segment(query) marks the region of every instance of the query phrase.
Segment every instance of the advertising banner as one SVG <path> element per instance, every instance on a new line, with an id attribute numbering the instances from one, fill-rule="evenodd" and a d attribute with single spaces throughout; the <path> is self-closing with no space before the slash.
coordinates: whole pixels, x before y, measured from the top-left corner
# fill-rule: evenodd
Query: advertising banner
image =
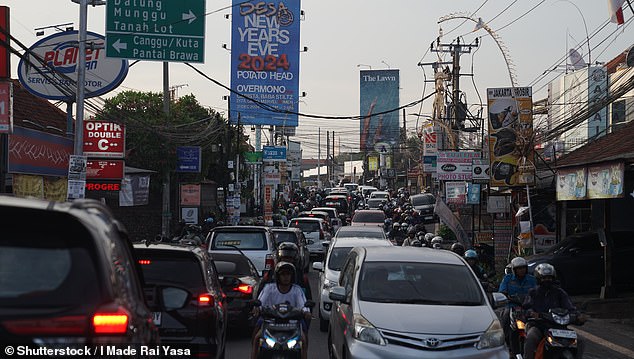
<path id="1" fill-rule="evenodd" d="M 119 193 L 119 206 L 136 206 L 149 204 L 149 195 L 150 175 L 134 175 L 126 175 L 122 181 Z"/>
<path id="2" fill-rule="evenodd" d="M 424 125 L 423 130 L 424 154 L 424 156 L 435 156 L 437 153 L 437 147 L 438 149 L 437 140 L 438 138 L 437 133 L 439 133 L 435 130 L 435 126 L 431 123 L 427 123 L 429 124 Z"/>
<path id="3" fill-rule="evenodd" d="M 436 168 L 439 180 L 472 180 L 472 163 L 473 159 L 478 159 L 482 156 L 480 152 L 470 151 L 459 152 L 451 151 L 438 151 L 437 164 Z"/>
<path id="4" fill-rule="evenodd" d="M 467 183 L 467 185 L 466 204 L 475 205 L 479 204 L 480 202 L 481 188 L 481 184 L 475 183 Z"/>
<path id="5" fill-rule="evenodd" d="M 608 95 L 608 82 L 607 69 L 602 66 L 588 68 L 588 107 L 592 107 L 595 103 L 603 101 Z M 587 136 L 590 138 L 597 136 L 605 135 L 608 119 L 608 108 L 606 106 L 588 119 L 588 131 Z"/>
<path id="6" fill-rule="evenodd" d="M 425 173 L 436 173 L 437 171 L 437 158 L 434 154 L 434 156 L 429 156 L 425 155 L 423 158 L 423 169 Z"/>
<path id="7" fill-rule="evenodd" d="M 369 171 L 377 171 L 378 169 L 378 158 L 376 157 L 368 157 L 368 165 Z"/>
<path id="8" fill-rule="evenodd" d="M 399 108 L 399 70 L 362 70 L 360 73 L 360 116 L 362 116 L 360 123 L 360 147 L 361 151 L 372 151 L 376 142 L 386 142 L 393 148 L 397 148 L 400 133 L 399 126 L 399 119 L 400 111 L 384 112 Z"/>
<path id="9" fill-rule="evenodd" d="M 85 121 L 83 132 L 83 154 L 89 157 L 110 158 L 125 158 L 125 126 L 113 122 L 99 121 Z"/>
<path id="10" fill-rule="evenodd" d="M 200 206 L 201 185 L 197 184 L 184 184 L 180 186 L 180 197 L 181 199 L 180 204 L 183 206 Z"/>
<path id="11" fill-rule="evenodd" d="M 13 87 L 11 82 L 0 82 L 0 133 L 8 133 L 12 132 L 13 120 L 12 118 L 13 114 L 13 96 L 12 91 Z"/>
<path id="12" fill-rule="evenodd" d="M 530 143 L 533 132 L 532 99 L 532 87 L 518 87 L 514 88 L 487 88 L 489 119 L 489 146 L 491 174 L 490 184 L 495 187 L 516 186 L 524 185 L 520 182 L 520 175 L 519 166 L 523 164 L 519 161 L 524 154 L 529 163 L 533 163 L 534 154 Z"/>
<path id="13" fill-rule="evenodd" d="M 466 189 L 465 182 L 445 182 L 446 195 L 447 203 L 460 204 L 465 204 L 466 196 Z"/>
<path id="14" fill-rule="evenodd" d="M 441 219 L 442 223 L 444 223 L 455 233 L 457 240 L 461 242 L 466 248 L 470 248 L 471 246 L 468 236 L 465 231 L 461 224 L 459 219 L 451 210 L 444 201 L 443 202 L 439 195 L 436 200 L 436 203 L 434 208 L 434 212 Z"/>
<path id="15" fill-rule="evenodd" d="M 242 95 L 232 94 L 230 97 L 231 121 L 236 124 L 239 115 L 241 124 L 246 125 L 298 126 L 298 120 L 299 86 L 300 16 L 300 0 L 274 0 L 269 2 L 233 0 L 232 15 L 231 68 L 231 88 Z M 292 113 L 283 113 L 267 110 L 267 107 Z"/>
<path id="16" fill-rule="evenodd" d="M 622 163 L 615 163 L 588 167 L 587 172 L 587 191 L 588 199 L 598 199 L 621 198 L 624 194 L 623 186 L 624 180 L 624 164 Z"/>
<path id="17" fill-rule="evenodd" d="M 198 215 L 199 209 L 194 207 L 190 208 L 181 207 L 181 220 L 182 220 L 186 223 L 198 224 Z"/>
<path id="18" fill-rule="evenodd" d="M 282 146 L 264 146 L 263 148 L 262 155 L 263 161 L 270 162 L 285 162 L 287 158 L 287 151 L 286 147 Z"/>
<path id="19" fill-rule="evenodd" d="M 200 146 L 178 146 L 177 149 L 177 164 L 176 171 L 179 172 L 200 173 L 201 169 L 202 154 Z"/>
<path id="20" fill-rule="evenodd" d="M 569 169 L 558 169 L 557 180 L 556 193 L 558 201 L 577 200 L 583 200 L 587 198 L 587 190 L 586 183 L 587 172 L 586 168 L 573 168 Z"/>
<path id="21" fill-rule="evenodd" d="M 8 168 L 10 173 L 34 174 L 37 175 L 67 177 L 68 172 L 68 166 L 69 156 L 73 154 L 73 140 L 65 137 L 50 134 L 43 132 L 15 126 L 13 133 L 9 135 L 9 152 L 8 150 L 9 161 Z"/>
<path id="22" fill-rule="evenodd" d="M 487 213 L 510 213 L 510 196 L 489 196 L 487 203 Z"/>
<path id="23" fill-rule="evenodd" d="M 88 160 L 86 163 L 86 178 L 90 180 L 119 180 L 123 179 L 124 175 L 124 169 L 125 165 L 123 160 Z"/>
<path id="24" fill-rule="evenodd" d="M 490 179 L 490 168 L 488 159 L 473 159 L 472 163 L 472 181 L 475 183 L 488 183 Z"/>
<path id="25" fill-rule="evenodd" d="M 64 31 L 44 38 L 32 45 L 18 64 L 18 75 L 20 82 L 28 91 L 37 96 L 51 100 L 69 101 L 74 102 L 76 95 L 77 66 L 79 62 L 78 56 L 79 50 L 77 45 L 78 37 L 78 31 Z M 106 53 L 103 48 L 105 41 L 104 36 L 88 31 L 87 36 L 87 42 L 94 45 L 94 49 L 86 48 L 85 98 L 89 98 L 106 94 L 121 84 L 127 75 L 128 71 L 128 61 L 120 59 L 106 57 Z"/>

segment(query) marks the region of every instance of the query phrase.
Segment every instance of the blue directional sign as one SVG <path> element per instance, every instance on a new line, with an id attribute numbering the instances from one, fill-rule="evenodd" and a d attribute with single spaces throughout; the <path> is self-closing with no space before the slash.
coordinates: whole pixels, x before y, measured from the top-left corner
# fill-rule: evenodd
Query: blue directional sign
<path id="1" fill-rule="evenodd" d="M 262 151 L 263 157 L 263 161 L 276 162 L 285 162 L 287 157 L 286 156 L 286 147 L 282 146 L 264 146 Z"/>
<path id="2" fill-rule="evenodd" d="M 200 173 L 201 169 L 201 147 L 197 146 L 181 146 L 177 148 L 177 165 L 176 172 L 185 172 Z"/>

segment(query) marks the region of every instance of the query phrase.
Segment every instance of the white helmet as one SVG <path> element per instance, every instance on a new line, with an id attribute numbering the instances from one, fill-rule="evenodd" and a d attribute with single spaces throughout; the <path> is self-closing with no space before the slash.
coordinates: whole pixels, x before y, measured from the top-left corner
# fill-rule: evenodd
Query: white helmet
<path id="1" fill-rule="evenodd" d="M 443 240 L 444 239 L 440 236 L 437 236 L 433 237 L 431 241 L 432 245 L 436 243 L 441 244 L 442 244 Z"/>
<path id="2" fill-rule="evenodd" d="M 528 265 L 527 261 L 524 258 L 520 257 L 516 257 L 512 259 L 510 264 L 512 269 L 514 270 L 519 267 L 527 267 Z"/>

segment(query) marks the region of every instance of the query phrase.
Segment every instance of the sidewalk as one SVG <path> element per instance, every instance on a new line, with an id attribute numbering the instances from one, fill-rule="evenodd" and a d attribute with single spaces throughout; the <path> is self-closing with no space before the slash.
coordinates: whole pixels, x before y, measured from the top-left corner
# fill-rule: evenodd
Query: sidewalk
<path id="1" fill-rule="evenodd" d="M 603 299 L 599 298 L 599 294 L 571 296 L 572 301 L 577 307 L 579 309 L 593 318 L 612 319 L 634 319 L 634 291 L 619 293 L 616 298 Z"/>

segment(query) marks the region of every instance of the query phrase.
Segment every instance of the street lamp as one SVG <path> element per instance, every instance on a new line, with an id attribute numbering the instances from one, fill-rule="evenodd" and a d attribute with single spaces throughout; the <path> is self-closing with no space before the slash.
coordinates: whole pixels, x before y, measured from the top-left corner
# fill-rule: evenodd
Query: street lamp
<path id="1" fill-rule="evenodd" d="M 356 67 L 359 68 L 362 66 L 365 66 L 368 67 L 371 71 L 372 67 L 372 66 L 365 64 L 357 64 Z"/>

